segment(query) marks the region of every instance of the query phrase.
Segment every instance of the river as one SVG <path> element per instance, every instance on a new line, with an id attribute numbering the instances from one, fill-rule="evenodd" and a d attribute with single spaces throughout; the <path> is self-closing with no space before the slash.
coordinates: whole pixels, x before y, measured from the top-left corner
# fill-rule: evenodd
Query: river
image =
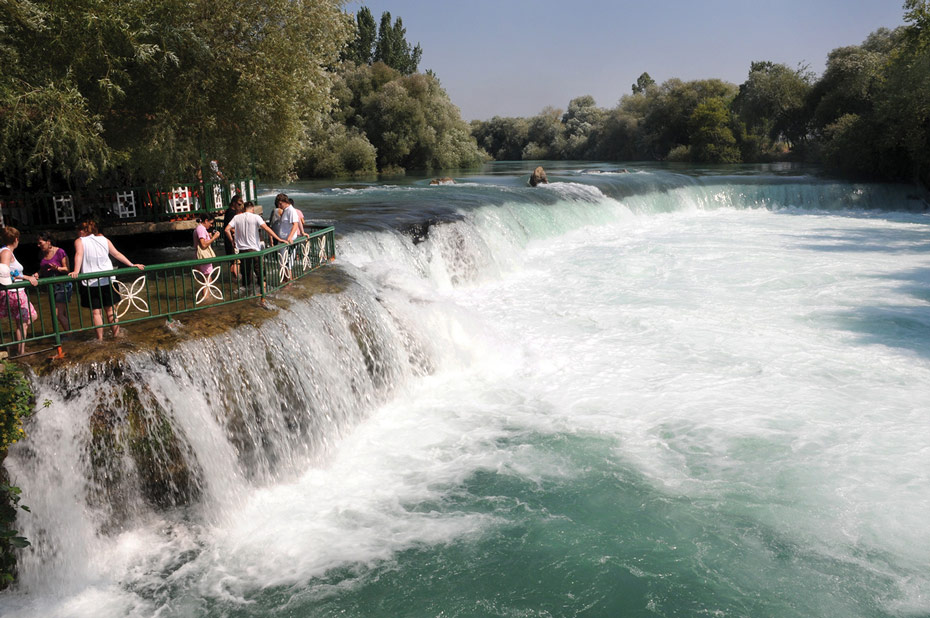
<path id="1" fill-rule="evenodd" d="M 52 402 L 27 425 L 28 439 L 12 448 L 5 466 L 24 491 L 20 528 L 34 544 L 21 558 L 21 583 L 0 595 L 3 616 L 845 616 L 924 616 L 930 614 L 930 527 L 930 217 L 910 187 L 832 181 L 790 166 L 701 168 L 649 165 L 551 164 L 548 185 L 526 187 L 528 167 L 500 162 L 437 187 L 426 178 L 264 187 L 264 200 L 285 189 L 310 220 L 337 225 L 337 268 L 351 282 L 343 293 L 318 295 L 267 323 L 161 354 L 138 353 L 116 378 L 77 370 L 40 382 L 39 399 Z M 158 470 L 185 461 L 184 484 L 154 498 L 133 443 L 110 445 L 105 464 L 92 425 L 102 402 L 124 412 L 114 382 L 137 390 L 145 408 L 173 430 L 144 461 Z"/>

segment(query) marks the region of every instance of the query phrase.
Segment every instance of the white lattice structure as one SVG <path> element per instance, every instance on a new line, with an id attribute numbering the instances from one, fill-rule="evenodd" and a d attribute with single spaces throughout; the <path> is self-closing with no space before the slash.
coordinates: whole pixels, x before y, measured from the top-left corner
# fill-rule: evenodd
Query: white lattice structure
<path id="1" fill-rule="evenodd" d="M 192 209 L 192 197 L 190 189 L 186 187 L 177 187 L 172 190 L 171 196 L 168 201 L 169 212 L 173 213 L 190 212 Z"/>
<path id="2" fill-rule="evenodd" d="M 136 217 L 136 203 L 134 193 L 130 191 L 120 192 L 116 194 L 116 201 L 113 205 L 112 210 L 119 218 L 132 218 Z"/>
<path id="3" fill-rule="evenodd" d="M 221 185 L 213 185 L 212 192 L 213 190 L 213 205 L 215 210 L 223 210 L 223 189 Z"/>
<path id="4" fill-rule="evenodd" d="M 54 196 L 53 200 L 56 223 L 74 222 L 76 220 L 75 216 L 73 198 L 71 195 L 61 195 L 59 196 Z"/>

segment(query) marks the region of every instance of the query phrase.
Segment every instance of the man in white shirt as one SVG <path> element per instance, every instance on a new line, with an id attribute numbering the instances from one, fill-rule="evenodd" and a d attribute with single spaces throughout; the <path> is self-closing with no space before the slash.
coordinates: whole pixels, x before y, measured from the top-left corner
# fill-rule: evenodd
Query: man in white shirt
<path id="1" fill-rule="evenodd" d="M 278 236 L 285 238 L 289 244 L 298 235 L 303 235 L 303 225 L 298 210 L 294 207 L 293 202 L 287 195 L 282 193 L 276 196 L 276 207 L 281 209 L 281 214 L 278 220 L 276 230 Z M 287 249 L 286 262 L 288 270 L 293 268 L 295 261 L 294 247 Z"/>
<path id="2" fill-rule="evenodd" d="M 250 201 L 245 203 L 243 212 L 235 216 L 225 228 L 225 234 L 234 245 L 236 252 L 240 254 L 259 251 L 261 247 L 261 239 L 258 230 L 263 230 L 278 242 L 289 243 L 276 234 L 264 221 L 260 216 L 254 213 L 254 203 Z M 251 289 L 253 277 L 257 278 L 259 273 L 259 257 L 243 258 L 243 278 L 245 287 Z"/>
<path id="3" fill-rule="evenodd" d="M 276 208 L 282 208 L 281 216 L 277 221 L 276 233 L 281 237 L 291 241 L 299 234 L 302 233 L 302 227 L 300 217 L 297 210 L 293 205 L 293 201 L 288 198 L 286 194 L 279 194 L 276 198 Z"/>

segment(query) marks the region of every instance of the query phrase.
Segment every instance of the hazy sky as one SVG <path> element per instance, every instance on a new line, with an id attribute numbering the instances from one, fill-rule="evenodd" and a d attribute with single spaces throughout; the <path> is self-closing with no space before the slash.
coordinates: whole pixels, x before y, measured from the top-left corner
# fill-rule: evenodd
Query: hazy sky
<path id="1" fill-rule="evenodd" d="M 548 105 L 564 109 L 572 98 L 590 93 L 601 107 L 614 107 L 644 70 L 659 83 L 674 77 L 684 79 L 719 78 L 738 84 L 745 80 L 752 60 L 768 60 L 794 67 L 803 62 L 819 76 L 823 71 L 828 52 L 837 47 L 861 43 L 869 33 L 880 27 L 895 28 L 903 23 L 903 0 L 645 0 L 630 2 L 602 0 L 468 0 L 460 3 L 443 0 L 349 0 L 345 9 L 354 13 L 362 5 L 370 7 L 377 23 L 385 10 L 402 19 L 410 44 L 420 43 L 424 51 L 419 70 L 433 69 L 466 120 L 506 116 L 532 116 Z"/>

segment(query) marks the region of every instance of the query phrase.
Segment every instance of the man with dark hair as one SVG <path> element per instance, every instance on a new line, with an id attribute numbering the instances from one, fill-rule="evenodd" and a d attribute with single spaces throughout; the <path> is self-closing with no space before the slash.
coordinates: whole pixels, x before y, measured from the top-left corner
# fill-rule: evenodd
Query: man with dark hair
<path id="1" fill-rule="evenodd" d="M 253 279 L 259 275 L 259 256 L 250 257 L 243 255 L 253 252 L 258 252 L 261 248 L 261 242 L 259 230 L 263 230 L 278 242 L 284 243 L 288 242 L 280 237 L 265 222 L 260 216 L 254 213 L 254 203 L 249 201 L 244 204 L 244 212 L 235 216 L 225 228 L 226 237 L 235 244 L 235 248 L 242 259 L 242 267 L 243 283 L 250 293 Z"/>

